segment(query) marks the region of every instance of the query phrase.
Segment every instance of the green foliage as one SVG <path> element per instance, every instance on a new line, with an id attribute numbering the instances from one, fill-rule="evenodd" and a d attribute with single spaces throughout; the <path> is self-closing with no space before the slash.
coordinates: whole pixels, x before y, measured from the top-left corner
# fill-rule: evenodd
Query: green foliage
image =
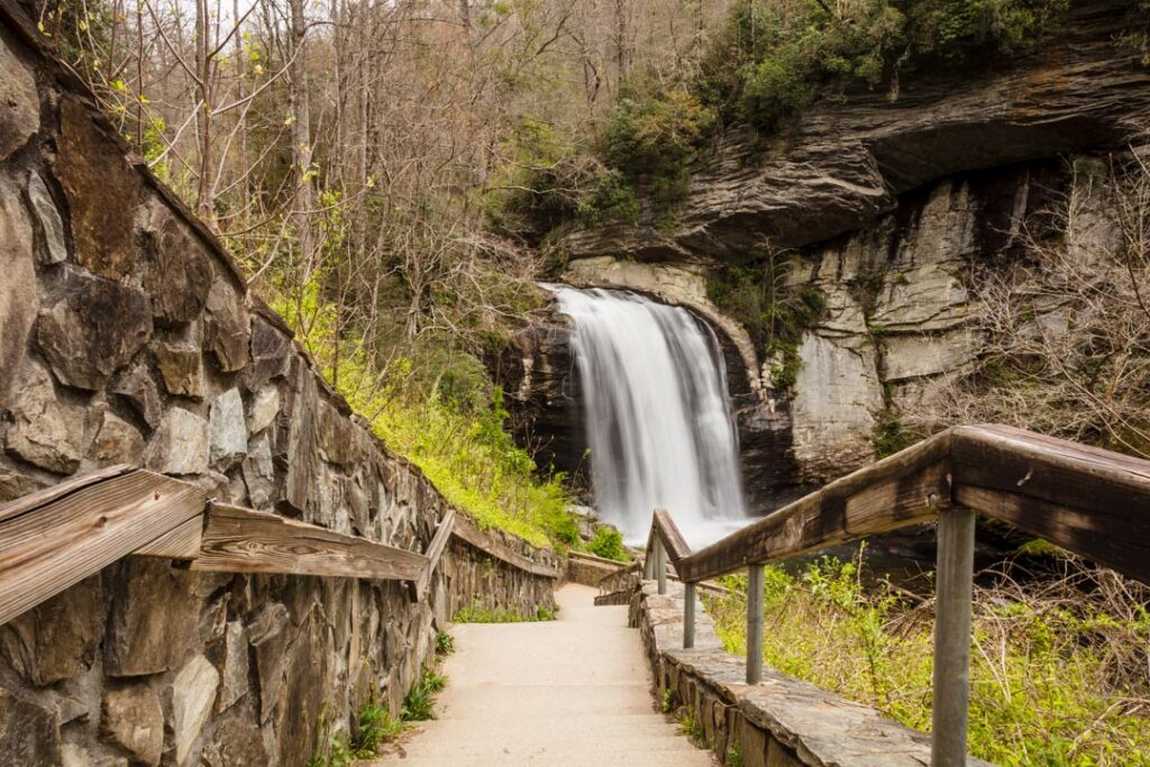
<path id="1" fill-rule="evenodd" d="M 917 440 L 916 436 L 908 431 L 901 421 L 896 413 L 889 409 L 885 409 L 878 414 L 872 433 L 872 441 L 876 457 L 880 459 L 896 453 L 914 444 Z"/>
<path id="2" fill-rule="evenodd" d="M 639 214 L 639 202 L 631 182 L 619 171 L 606 168 L 580 150 L 574 139 L 551 124 L 530 118 L 523 118 L 502 145 L 503 163 L 497 168 L 483 203 L 488 223 L 495 231 L 536 241 L 545 233 L 572 219 L 594 225 L 617 221 L 635 221 Z"/>
<path id="3" fill-rule="evenodd" d="M 490 607 L 476 603 L 472 603 L 460 609 L 453 618 L 455 623 L 508 623 L 553 621 L 557 617 L 555 609 L 539 606 L 534 614 L 527 614 L 504 608 Z"/>
<path id="4" fill-rule="evenodd" d="M 581 222 L 590 225 L 599 225 L 616 221 L 636 224 L 640 214 L 640 206 L 639 199 L 634 187 L 619 170 L 609 169 L 597 176 L 590 192 L 581 197 L 577 206 L 577 215 Z"/>
<path id="5" fill-rule="evenodd" d="M 728 747 L 724 763 L 726 767 L 742 767 L 743 763 L 741 748 L 738 744 L 733 744 Z"/>
<path id="6" fill-rule="evenodd" d="M 435 696 L 446 686 L 446 678 L 428 667 L 420 677 L 404 699 L 401 717 L 404 722 L 426 721 L 435 718 L 434 709 Z"/>
<path id="7" fill-rule="evenodd" d="M 502 529 L 538 546 L 570 546 L 578 540 L 578 523 L 568 511 L 569 499 L 561 474 L 541 475 L 529 453 L 517 446 L 505 426 L 508 416 L 500 390 L 491 386 L 481 362 L 473 356 L 438 342 L 410 348 L 411 355 L 394 358 L 384 371 L 379 370 L 364 343 L 356 338 L 339 338 L 335 307 L 325 301 L 320 289 L 324 276 L 319 273 L 298 293 L 296 301 L 278 300 L 272 304 L 299 333 L 327 379 L 347 400 L 353 409 L 371 423 L 374 431 L 391 449 L 415 463 L 448 501 L 468 513 L 481 527 Z"/>
<path id="8" fill-rule="evenodd" d="M 443 631 L 439 631 L 436 635 L 436 654 L 441 657 L 445 657 L 454 653 L 455 649 L 454 639 L 452 635 Z"/>
<path id="9" fill-rule="evenodd" d="M 912 4 L 891 0 L 870 0 L 830 4 L 815 0 L 781 3 L 770 0 L 743 0 L 733 7 L 726 25 L 705 59 L 699 89 L 705 101 L 729 119 L 745 119 L 765 132 L 775 130 L 785 120 L 803 111 L 819 98 L 833 98 L 852 88 L 896 87 L 900 71 L 939 57 L 950 62 L 970 62 L 986 52 L 1008 54 L 1035 44 L 1063 16 L 1069 0 L 920 0 Z"/>
<path id="10" fill-rule="evenodd" d="M 634 179 L 649 177 L 670 187 L 679 184 L 702 139 L 708 134 L 715 121 L 715 112 L 703 105 L 696 95 L 685 89 L 677 88 L 668 90 L 656 89 L 649 93 L 628 92 L 619 99 L 609 118 L 604 137 L 604 152 L 607 164 Z"/>
<path id="11" fill-rule="evenodd" d="M 680 711 L 678 723 L 680 732 L 685 735 L 697 746 L 701 748 L 706 748 L 706 743 L 705 732 L 702 724 L 687 707 L 683 707 Z"/>
<path id="12" fill-rule="evenodd" d="M 394 719 L 386 708 L 373 702 L 364 706 L 359 713 L 355 734 L 351 743 L 351 749 L 357 758 L 370 758 L 378 753 L 379 747 L 398 738 L 405 728 L 403 719 Z"/>
<path id="13" fill-rule="evenodd" d="M 742 324 L 771 368 L 772 387 L 781 392 L 793 387 L 800 363 L 798 349 L 804 331 L 816 324 L 825 312 L 826 297 L 817 286 L 810 284 L 795 284 L 789 279 L 794 263 L 786 254 L 768 250 L 753 252 L 749 264 L 724 264 L 708 278 L 708 298 L 726 314 Z"/>
<path id="14" fill-rule="evenodd" d="M 622 562 L 627 562 L 631 560 L 631 556 L 624 545 L 621 533 L 618 529 L 604 525 L 598 527 L 593 538 L 587 545 L 587 550 L 591 553 L 604 558 Z"/>
<path id="15" fill-rule="evenodd" d="M 663 691 L 661 702 L 661 711 L 664 713 L 671 713 L 674 707 L 674 695 L 671 689 L 668 688 Z"/>
<path id="16" fill-rule="evenodd" d="M 996 764 L 1084 767 L 1150 764 L 1150 722 L 1144 710 L 1129 701 L 1146 699 L 1150 685 L 1144 671 L 1150 624 L 1144 593 L 1128 593 L 1131 584 L 1113 584 L 1114 574 L 1073 573 L 1064 581 L 1020 587 L 1009 579 L 992 588 L 975 588 L 969 743 L 973 754 Z M 932 654 L 932 620 L 925 608 L 887 585 L 868 585 L 862 576 L 861 555 L 855 562 L 822 557 L 793 574 L 773 565 L 765 568 L 765 605 L 764 660 L 772 668 L 876 707 L 909 727 L 926 730 L 931 724 Z M 729 652 L 745 653 L 746 577 L 739 575 L 723 579 L 733 594 L 707 601 L 719 635 Z"/>

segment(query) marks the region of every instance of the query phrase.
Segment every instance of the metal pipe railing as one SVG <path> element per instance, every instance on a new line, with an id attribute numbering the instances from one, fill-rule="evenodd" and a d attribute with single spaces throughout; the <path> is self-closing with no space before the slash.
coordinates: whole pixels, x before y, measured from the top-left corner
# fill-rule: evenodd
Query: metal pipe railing
<path id="1" fill-rule="evenodd" d="M 684 586 L 683 648 L 695 646 L 697 585 L 706 579 L 746 568 L 748 578 L 746 679 L 748 684 L 760 683 L 763 674 L 764 564 L 903 527 L 937 520 L 936 615 L 934 633 L 932 767 L 960 767 L 966 764 L 975 514 L 1003 521 L 1141 581 L 1150 583 L 1150 462 L 1002 426 L 953 428 L 840 479 L 697 552 L 690 551 L 667 511 L 655 510 L 643 577 L 657 580 L 659 594 L 666 594 L 667 556 Z"/>

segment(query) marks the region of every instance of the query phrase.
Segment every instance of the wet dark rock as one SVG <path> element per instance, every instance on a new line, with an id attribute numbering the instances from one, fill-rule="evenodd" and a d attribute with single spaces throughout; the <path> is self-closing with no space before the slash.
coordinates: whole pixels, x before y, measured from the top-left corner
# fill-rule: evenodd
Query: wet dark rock
<path id="1" fill-rule="evenodd" d="M 75 97 L 67 96 L 60 101 L 60 131 L 54 168 L 68 202 L 77 262 L 94 273 L 113 279 L 123 278 L 131 272 L 138 260 L 134 228 L 134 212 L 141 199 L 142 187 L 140 178 L 131 168 L 123 155 L 121 146 L 103 127 L 97 126 L 88 107 Z"/>
<path id="2" fill-rule="evenodd" d="M 148 298 L 141 290 L 67 268 L 49 293 L 44 296 L 36 327 L 37 342 L 59 380 L 66 385 L 92 390 L 101 389 L 118 369 L 125 365 L 150 338 L 153 328 Z"/>
<path id="3" fill-rule="evenodd" d="M 143 277 L 143 286 L 150 296 L 154 315 L 157 321 L 165 323 L 186 323 L 198 318 L 205 305 L 215 275 L 205 248 L 189 226 L 155 199 L 150 207 L 150 221 L 144 232 L 145 267 Z"/>
<path id="4" fill-rule="evenodd" d="M 204 340 L 205 348 L 213 354 L 220 369 L 226 372 L 236 371 L 246 366 L 249 360 L 249 317 L 240 295 L 224 277 L 218 277 L 213 283 L 207 301 L 207 315 Z"/>

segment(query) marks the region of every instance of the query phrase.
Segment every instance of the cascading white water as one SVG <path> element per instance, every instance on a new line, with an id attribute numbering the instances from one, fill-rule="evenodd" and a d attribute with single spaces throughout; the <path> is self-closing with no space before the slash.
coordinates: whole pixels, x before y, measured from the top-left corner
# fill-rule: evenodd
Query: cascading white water
<path id="1" fill-rule="evenodd" d="M 667 508 L 692 547 L 703 546 L 747 521 L 738 462 L 738 445 L 729 402 L 724 365 L 714 331 L 683 308 L 663 305 L 631 292 L 550 286 L 557 295 L 560 311 L 574 319 L 573 348 L 580 375 L 596 504 L 601 518 L 619 527 L 628 543 L 645 543 L 654 508 Z"/>

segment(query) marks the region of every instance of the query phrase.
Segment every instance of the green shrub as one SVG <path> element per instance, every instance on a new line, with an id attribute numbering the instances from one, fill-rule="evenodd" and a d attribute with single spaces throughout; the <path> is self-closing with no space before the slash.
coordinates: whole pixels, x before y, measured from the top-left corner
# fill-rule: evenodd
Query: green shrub
<path id="1" fill-rule="evenodd" d="M 436 635 L 436 654 L 441 657 L 445 657 L 454 653 L 455 649 L 454 639 L 452 635 L 443 631 L 439 631 Z"/>
<path id="2" fill-rule="evenodd" d="M 365 343 L 353 337 L 337 338 L 334 306 L 324 302 L 319 289 L 323 277 L 318 271 L 312 285 L 306 287 L 301 303 L 283 300 L 272 302 L 292 327 L 309 329 L 302 339 L 326 378 L 389 447 L 418 466 L 448 501 L 469 514 L 481 527 L 502 529 L 537 546 L 569 546 L 578 540 L 578 523 L 568 509 L 571 502 L 561 474 L 540 473 L 529 453 L 517 445 L 506 427 L 508 415 L 499 389 L 492 386 L 480 361 L 473 356 L 437 339 L 408 348 L 408 355 L 392 359 L 385 372 L 378 369 Z"/>
<path id="3" fill-rule="evenodd" d="M 387 709 L 373 702 L 366 705 L 361 710 L 358 717 L 356 731 L 351 743 L 351 749 L 357 758 L 369 758 L 377 754 L 380 746 L 395 740 L 404 731 L 404 721 L 393 718 Z"/>
<path id="4" fill-rule="evenodd" d="M 446 678 L 431 669 L 426 669 L 404 699 L 401 719 L 406 722 L 425 721 L 435 718 L 434 709 L 435 696 L 446 686 Z"/>
<path id="5" fill-rule="evenodd" d="M 918 440 L 915 435 L 908 432 L 895 412 L 885 409 L 878 414 L 872 433 L 872 443 L 874 447 L 876 458 L 883 458 L 896 453 L 912 445 Z"/>
<path id="6" fill-rule="evenodd" d="M 624 544 L 621 533 L 618 529 L 605 525 L 597 527 L 594 536 L 587 546 L 588 552 L 604 558 L 622 562 L 630 561 L 631 557 Z"/>
<path id="7" fill-rule="evenodd" d="M 804 332 L 815 325 L 825 313 L 826 299 L 821 289 L 812 284 L 794 284 L 789 279 L 795 262 L 786 254 L 768 250 L 755 250 L 748 264 L 724 264 L 708 276 L 708 298 L 727 315 L 739 322 L 748 332 L 765 361 L 769 364 L 772 388 L 782 392 L 793 388 L 800 364 L 798 349 Z"/>
<path id="8" fill-rule="evenodd" d="M 785 120 L 803 111 L 819 98 L 836 98 L 849 89 L 889 87 L 897 83 L 901 70 L 912 70 L 930 59 L 943 59 L 951 63 L 975 62 L 990 54 L 1008 54 L 1032 46 L 1060 21 L 1068 6 L 1068 0 L 922 0 L 912 3 L 884 0 L 830 4 L 815 0 L 781 3 L 770 0 L 744 0 L 735 5 L 704 61 L 698 89 L 704 101 L 728 119 L 744 119 L 764 131 L 773 131 Z"/>
<path id="9" fill-rule="evenodd" d="M 636 176 L 646 174 L 657 176 L 675 174 L 692 158 L 701 139 L 705 137 L 714 123 L 715 114 L 687 89 L 678 88 L 642 94 L 632 91 L 619 98 L 609 119 L 604 139 L 606 161 L 612 167 Z"/>

